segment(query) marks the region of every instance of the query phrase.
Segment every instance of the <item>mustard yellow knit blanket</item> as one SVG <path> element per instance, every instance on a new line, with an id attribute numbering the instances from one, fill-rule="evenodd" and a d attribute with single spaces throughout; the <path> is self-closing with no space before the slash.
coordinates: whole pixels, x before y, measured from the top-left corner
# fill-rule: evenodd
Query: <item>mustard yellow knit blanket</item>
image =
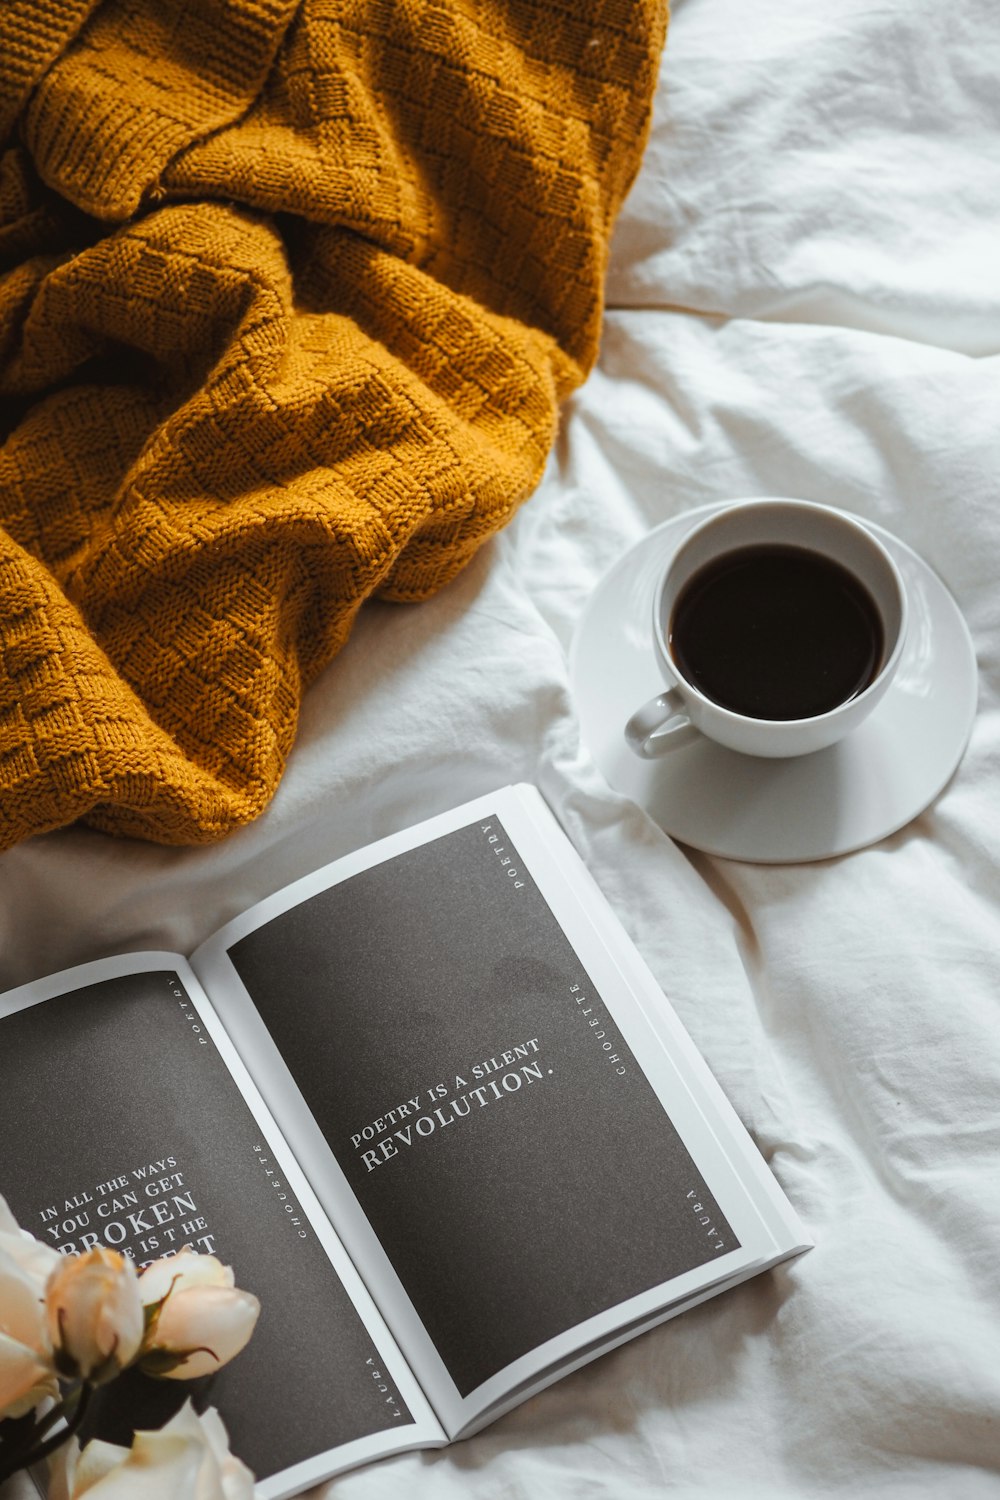
<path id="1" fill-rule="evenodd" d="M 0 21 L 0 846 L 72 822 L 173 844 L 211 841 L 260 814 L 274 791 L 292 743 L 303 687 L 345 642 L 366 597 L 417 602 L 450 580 L 538 483 L 562 398 L 586 373 L 596 354 L 609 229 L 641 155 L 666 16 L 665 0 L 2 0 Z"/>

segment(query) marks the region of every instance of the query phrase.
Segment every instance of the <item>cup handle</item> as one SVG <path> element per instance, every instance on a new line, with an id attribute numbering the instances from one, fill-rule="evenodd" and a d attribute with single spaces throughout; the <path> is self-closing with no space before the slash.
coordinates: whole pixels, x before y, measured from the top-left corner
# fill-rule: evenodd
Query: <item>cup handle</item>
<path id="1" fill-rule="evenodd" d="M 625 737 L 630 748 L 639 757 L 645 759 L 657 758 L 699 736 L 699 732 L 692 722 L 683 704 L 683 699 L 675 687 L 664 691 L 641 707 L 629 720 L 625 728 Z"/>

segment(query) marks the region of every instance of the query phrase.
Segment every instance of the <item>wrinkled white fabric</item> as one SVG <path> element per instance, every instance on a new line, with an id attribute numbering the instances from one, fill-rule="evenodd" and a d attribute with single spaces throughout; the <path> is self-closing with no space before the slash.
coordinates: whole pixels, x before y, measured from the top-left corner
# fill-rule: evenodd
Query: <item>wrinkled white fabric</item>
<path id="1" fill-rule="evenodd" d="M 812 1253 L 684 1316 L 562 1382 L 469 1442 L 368 1467 L 327 1487 L 341 1500 L 730 1500 L 868 1499 L 995 1500 L 1000 1496 L 1000 794 L 1000 606 L 1000 10 L 989 0 L 796 1 L 681 0 L 676 6 L 647 157 L 615 234 L 601 364 L 566 410 L 558 449 L 540 493 L 452 587 L 419 608 L 369 607 L 348 647 L 307 697 L 298 749 L 270 812 L 219 848 L 174 852 L 75 831 L 43 837 L 0 857 L 0 981 L 4 986 L 124 947 L 189 948 L 238 910 L 323 861 L 507 780 L 539 782 L 818 1241 Z M 965 760 L 935 805 L 894 837 L 850 857 L 805 866 L 760 868 L 684 852 L 606 785 L 579 739 L 566 659 L 573 624 L 597 580 L 624 548 L 661 520 L 713 499 L 781 493 L 835 503 L 881 523 L 921 553 L 950 585 L 974 633 L 980 670 L 980 705 Z"/>

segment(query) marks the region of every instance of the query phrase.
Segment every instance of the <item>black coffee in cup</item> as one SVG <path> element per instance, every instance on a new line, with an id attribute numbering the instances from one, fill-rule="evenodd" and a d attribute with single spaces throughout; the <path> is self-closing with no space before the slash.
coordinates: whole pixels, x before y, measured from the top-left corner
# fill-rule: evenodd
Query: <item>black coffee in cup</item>
<path id="1" fill-rule="evenodd" d="M 687 581 L 676 600 L 670 622 L 668 648 L 681 674 L 707 697 L 739 715 L 766 720 L 796 720 L 824 714 L 861 693 L 877 676 L 883 659 L 884 631 L 877 605 L 862 583 L 838 562 L 803 547 L 773 544 L 739 547 L 708 562 Z"/>

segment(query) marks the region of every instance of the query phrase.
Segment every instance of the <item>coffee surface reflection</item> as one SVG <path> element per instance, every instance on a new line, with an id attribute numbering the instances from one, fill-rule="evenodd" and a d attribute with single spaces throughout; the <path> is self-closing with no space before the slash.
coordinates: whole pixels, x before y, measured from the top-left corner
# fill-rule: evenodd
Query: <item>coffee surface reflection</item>
<path id="1" fill-rule="evenodd" d="M 879 608 L 860 580 L 838 563 L 804 547 L 769 543 L 739 547 L 709 561 L 686 582 L 673 608 L 669 626 L 669 652 L 683 676 L 705 696 L 737 714 L 763 720 L 795 720 L 822 715 L 862 693 L 878 674 L 884 656 L 884 634 Z"/>

